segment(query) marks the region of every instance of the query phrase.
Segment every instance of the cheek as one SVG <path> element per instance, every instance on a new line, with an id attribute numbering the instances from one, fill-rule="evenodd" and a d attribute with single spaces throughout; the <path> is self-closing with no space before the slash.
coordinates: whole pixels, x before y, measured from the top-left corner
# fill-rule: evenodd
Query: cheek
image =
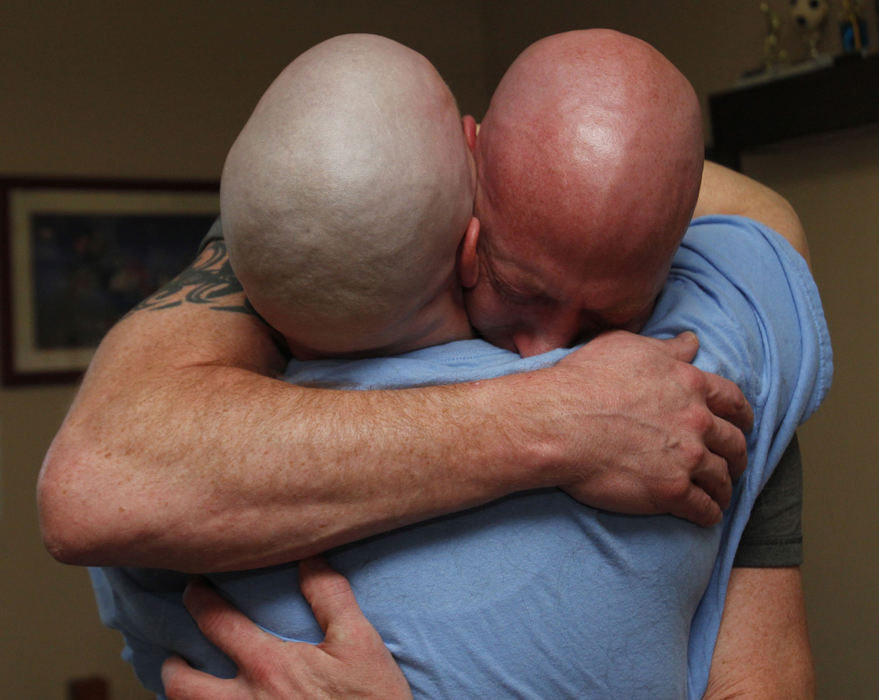
<path id="1" fill-rule="evenodd" d="M 639 333 L 650 318 L 652 314 L 655 302 L 651 301 L 644 309 L 639 312 L 630 320 L 626 324 L 622 325 L 622 329 L 634 333 Z"/>
<path id="2" fill-rule="evenodd" d="M 465 290 L 464 299 L 465 305 L 470 322 L 476 330 L 496 344 L 500 344 L 498 334 L 501 330 L 509 325 L 514 315 L 504 302 L 496 295 L 489 285 L 478 283 L 473 289 Z"/>

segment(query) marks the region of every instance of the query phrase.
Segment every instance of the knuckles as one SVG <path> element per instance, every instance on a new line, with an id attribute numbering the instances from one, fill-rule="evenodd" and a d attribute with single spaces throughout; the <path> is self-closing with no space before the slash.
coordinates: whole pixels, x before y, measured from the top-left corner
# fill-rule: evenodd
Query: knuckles
<path id="1" fill-rule="evenodd" d="M 657 485 L 657 501 L 666 504 L 676 504 L 687 499 L 692 487 L 691 481 L 686 476 L 682 475 L 678 478 L 666 480 Z"/>

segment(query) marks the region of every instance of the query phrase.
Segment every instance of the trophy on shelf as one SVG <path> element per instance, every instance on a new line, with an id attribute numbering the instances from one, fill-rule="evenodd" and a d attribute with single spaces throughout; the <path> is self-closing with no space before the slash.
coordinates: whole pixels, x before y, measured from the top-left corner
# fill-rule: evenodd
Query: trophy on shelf
<path id="1" fill-rule="evenodd" d="M 821 35 L 821 30 L 829 10 L 827 0 L 791 0 L 790 14 L 798 31 L 808 48 L 810 57 L 814 60 L 819 59 L 818 43 Z"/>
<path id="2" fill-rule="evenodd" d="M 780 46 L 780 31 L 782 24 L 781 19 L 777 13 L 771 8 L 768 2 L 760 2 L 760 9 L 766 23 L 766 35 L 763 42 L 764 54 L 764 71 L 768 73 L 772 72 L 779 62 L 787 61 L 787 52 Z"/>
<path id="3" fill-rule="evenodd" d="M 840 26 L 842 48 L 844 53 L 862 53 L 868 44 L 867 25 L 861 13 L 862 9 L 860 0 L 842 0 L 842 8 Z"/>

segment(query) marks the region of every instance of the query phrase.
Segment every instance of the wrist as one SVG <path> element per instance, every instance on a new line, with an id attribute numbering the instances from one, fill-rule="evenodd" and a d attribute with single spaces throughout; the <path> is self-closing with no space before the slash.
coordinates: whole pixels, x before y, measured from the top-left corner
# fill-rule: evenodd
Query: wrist
<path id="1" fill-rule="evenodd" d="M 484 417 L 484 426 L 479 430 L 482 454 L 479 458 L 482 463 L 495 465 L 494 479 L 504 488 L 504 494 L 530 489 L 557 486 L 573 478 L 569 452 L 565 448 L 571 441 L 558 431 L 557 411 L 564 410 L 560 405 L 560 393 L 553 387 L 556 368 L 548 368 L 540 370 L 507 376 L 474 384 L 474 392 L 481 392 L 481 396 L 471 402 Z"/>

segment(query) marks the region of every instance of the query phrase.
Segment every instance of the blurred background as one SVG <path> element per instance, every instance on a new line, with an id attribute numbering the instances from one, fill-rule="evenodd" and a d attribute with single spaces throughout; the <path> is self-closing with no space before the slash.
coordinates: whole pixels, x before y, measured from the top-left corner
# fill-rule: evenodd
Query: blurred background
<path id="1" fill-rule="evenodd" d="M 394 38 L 425 54 L 448 81 L 463 111 L 480 117 L 502 72 L 522 49 L 541 36 L 574 28 L 611 27 L 643 38 L 664 52 L 691 80 L 704 103 L 707 141 L 711 141 L 707 95 L 732 89 L 742 74 L 764 65 L 768 34 L 793 63 L 806 59 L 810 50 L 791 20 L 788 0 L 767 3 L 781 20 L 773 35 L 756 0 L 539 0 L 446 0 L 440 3 L 397 0 L 76 0 L 4 0 L 0 8 L 0 175 L 218 180 L 225 154 L 265 87 L 292 58 L 319 41 L 344 32 L 373 32 Z M 876 661 L 879 650 L 879 528 L 874 407 L 879 385 L 876 269 L 879 257 L 879 124 L 781 141 L 742 153 L 741 169 L 789 198 L 805 225 L 835 347 L 836 382 L 823 408 L 800 432 L 805 462 L 805 587 L 820 698 L 879 698 Z M 57 564 L 41 548 L 33 492 L 41 460 L 75 392 L 74 384 L 0 387 L 0 698 L 63 699 L 68 679 L 96 674 L 110 678 L 114 699 L 147 697 L 120 656 L 121 638 L 99 624 L 86 571 Z M 818 35 L 819 52 L 832 57 L 842 52 L 841 0 L 835 0 Z M 877 46 L 876 4 L 870 0 L 859 5 L 867 51 Z M 864 84 L 834 108 L 842 110 L 879 101 L 879 84 Z"/>

